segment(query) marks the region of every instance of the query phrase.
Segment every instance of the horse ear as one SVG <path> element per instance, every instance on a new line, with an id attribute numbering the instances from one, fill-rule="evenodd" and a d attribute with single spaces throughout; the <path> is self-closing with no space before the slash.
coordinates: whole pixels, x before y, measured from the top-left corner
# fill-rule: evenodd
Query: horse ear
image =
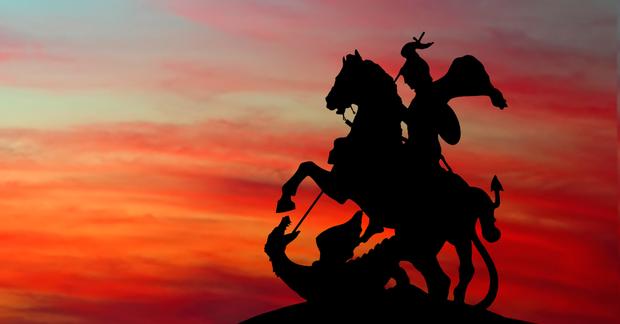
<path id="1" fill-rule="evenodd" d="M 345 58 L 343 55 L 342 59 L 342 63 L 345 64 Z"/>
<path id="2" fill-rule="evenodd" d="M 355 49 L 355 56 L 359 58 L 360 59 L 361 59 L 361 55 L 359 53 L 357 49 Z"/>

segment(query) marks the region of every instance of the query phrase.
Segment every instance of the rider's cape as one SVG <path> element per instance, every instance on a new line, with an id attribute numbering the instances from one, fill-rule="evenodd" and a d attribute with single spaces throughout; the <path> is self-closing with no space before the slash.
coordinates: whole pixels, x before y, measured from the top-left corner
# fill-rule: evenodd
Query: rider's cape
<path id="1" fill-rule="evenodd" d="M 460 126 L 456 115 L 448 103 L 453 98 L 468 96 L 477 96 L 481 95 L 488 96 L 491 100 L 492 104 L 500 109 L 507 107 L 506 102 L 501 92 L 493 86 L 483 64 L 474 57 L 470 55 L 466 55 L 455 59 L 449 68 L 447 73 L 441 78 L 433 82 L 433 91 L 434 97 L 439 99 L 440 104 L 438 114 L 438 125 L 439 135 L 448 143 L 452 145 L 459 143 L 460 137 Z"/>

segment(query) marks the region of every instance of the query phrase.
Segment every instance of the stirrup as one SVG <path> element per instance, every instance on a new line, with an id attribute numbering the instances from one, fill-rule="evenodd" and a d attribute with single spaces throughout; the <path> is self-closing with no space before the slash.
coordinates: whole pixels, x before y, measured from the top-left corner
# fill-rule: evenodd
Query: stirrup
<path id="1" fill-rule="evenodd" d="M 295 209 L 296 209 L 295 203 L 291 200 L 291 197 L 282 197 L 282 198 L 278 200 L 278 201 L 276 209 L 276 213 L 281 213 L 291 211 Z"/>

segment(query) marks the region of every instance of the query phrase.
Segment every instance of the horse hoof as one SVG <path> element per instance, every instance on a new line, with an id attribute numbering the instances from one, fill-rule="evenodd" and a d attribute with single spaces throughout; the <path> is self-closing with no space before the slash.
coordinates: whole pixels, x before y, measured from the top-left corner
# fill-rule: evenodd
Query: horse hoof
<path id="1" fill-rule="evenodd" d="M 276 213 L 281 213 L 291 211 L 295 209 L 296 209 L 295 203 L 292 201 L 290 197 L 283 197 L 278 201 L 276 209 Z"/>
<path id="2" fill-rule="evenodd" d="M 465 304 L 465 293 L 463 289 L 458 289 L 458 288 L 453 291 L 454 299 L 454 303 L 457 304 Z"/>

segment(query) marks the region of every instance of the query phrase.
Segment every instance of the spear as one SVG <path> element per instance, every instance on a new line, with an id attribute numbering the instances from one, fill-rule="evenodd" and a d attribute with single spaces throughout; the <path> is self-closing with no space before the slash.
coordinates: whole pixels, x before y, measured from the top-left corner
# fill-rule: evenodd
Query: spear
<path id="1" fill-rule="evenodd" d="M 296 232 L 305 219 L 309 214 L 324 193 L 325 192 L 321 191 L 306 211 L 302 218 L 299 221 L 293 230 L 293 232 Z"/>

